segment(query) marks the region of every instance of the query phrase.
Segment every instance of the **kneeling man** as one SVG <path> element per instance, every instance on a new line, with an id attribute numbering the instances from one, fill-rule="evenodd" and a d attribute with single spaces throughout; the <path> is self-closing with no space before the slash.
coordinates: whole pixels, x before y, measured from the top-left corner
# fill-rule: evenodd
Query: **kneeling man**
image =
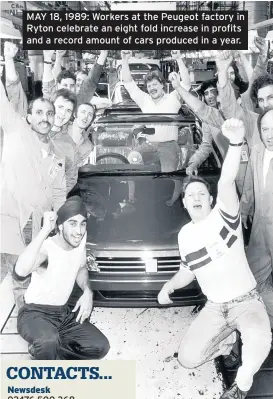
<path id="1" fill-rule="evenodd" d="M 101 359 L 109 352 L 109 344 L 107 338 L 94 326 L 87 320 L 91 314 L 93 302 L 93 295 L 89 285 L 88 272 L 86 266 L 86 234 L 87 212 L 85 206 L 80 197 L 72 197 L 56 212 L 45 212 L 43 226 L 40 232 L 19 257 L 14 270 L 14 278 L 22 279 L 31 274 L 31 282 L 25 294 L 25 305 L 19 310 L 17 327 L 19 333 L 29 344 L 29 352 L 33 358 L 43 360 L 47 359 L 78 360 Z M 76 281 L 83 292 L 72 312 L 67 303 Z M 57 234 L 52 237 L 48 237 L 56 226 L 57 221 Z"/>
<path id="2" fill-rule="evenodd" d="M 188 285 L 196 278 L 203 292 L 207 296 L 208 300 L 205 306 L 189 328 L 182 340 L 179 350 L 179 361 L 185 368 L 194 368 L 221 355 L 228 355 L 231 351 L 236 330 L 240 331 L 243 344 L 242 349 L 242 364 L 238 371 L 235 382 L 220 398 L 225 399 L 244 399 L 252 386 L 254 374 L 258 371 L 269 353 L 272 338 L 269 319 L 263 301 L 255 288 L 256 282 L 250 269 L 245 255 L 238 198 L 236 192 L 235 181 L 240 163 L 241 149 L 244 139 L 244 126 L 242 121 L 235 119 L 231 119 L 224 122 L 222 128 L 223 134 L 229 139 L 229 148 L 223 165 L 220 179 L 218 183 L 218 194 L 215 206 L 212 210 L 212 198 L 209 185 L 203 178 L 192 176 L 186 179 L 183 191 L 184 196 L 183 203 L 191 218 L 191 222 L 184 226 L 181 230 L 178 237 L 179 246 L 182 262 L 180 271 L 168 282 L 164 285 L 158 297 L 159 304 L 171 304 L 169 296 L 175 290 Z"/>

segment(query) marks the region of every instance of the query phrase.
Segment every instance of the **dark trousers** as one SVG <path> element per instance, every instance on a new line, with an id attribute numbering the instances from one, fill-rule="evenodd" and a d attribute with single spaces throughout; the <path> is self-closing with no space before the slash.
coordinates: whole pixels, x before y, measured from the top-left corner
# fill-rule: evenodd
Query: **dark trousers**
<path id="1" fill-rule="evenodd" d="M 18 332 L 28 343 L 33 345 L 34 358 L 38 360 L 53 360 L 57 359 L 64 360 L 91 360 L 103 358 L 108 352 L 110 347 L 107 338 L 96 327 L 86 320 L 81 324 L 75 320 L 77 313 L 72 313 L 68 305 L 60 306 L 54 306 L 30 304 L 25 304 L 20 310 L 18 314 L 17 324 Z"/>

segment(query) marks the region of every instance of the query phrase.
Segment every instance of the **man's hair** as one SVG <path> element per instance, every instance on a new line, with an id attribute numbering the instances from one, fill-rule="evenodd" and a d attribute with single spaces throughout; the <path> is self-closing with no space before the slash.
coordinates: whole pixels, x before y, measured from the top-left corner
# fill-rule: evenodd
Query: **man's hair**
<path id="1" fill-rule="evenodd" d="M 77 70 L 75 74 L 76 78 L 77 78 L 79 74 L 83 74 L 87 76 L 88 76 L 88 73 L 86 71 L 82 70 L 78 70 L 78 72 Z"/>
<path id="2" fill-rule="evenodd" d="M 94 120 L 96 116 L 96 110 L 95 105 L 94 107 L 91 103 L 85 102 L 86 103 L 81 103 L 78 105 L 77 106 L 76 111 L 75 113 L 77 118 L 78 112 L 78 111 L 81 105 L 86 105 L 92 108 L 93 110 L 93 117 L 90 123 L 91 124 Z"/>
<path id="3" fill-rule="evenodd" d="M 259 116 L 257 120 L 257 124 L 261 139 L 262 139 L 261 134 L 261 123 L 263 118 L 268 112 L 273 111 L 273 109 L 271 108 L 267 108 L 260 114 L 259 115 Z"/>
<path id="4" fill-rule="evenodd" d="M 156 80 L 163 85 L 165 84 L 165 81 L 163 76 L 161 72 L 156 70 L 155 70 L 148 73 L 147 73 L 144 79 L 145 84 L 147 87 L 148 82 L 152 81 L 154 79 Z"/>
<path id="5" fill-rule="evenodd" d="M 203 82 L 202 83 L 198 92 L 199 92 L 203 97 L 205 92 L 209 87 L 215 87 L 213 88 L 217 89 L 217 79 L 215 78 L 213 79 L 207 80 Z"/>
<path id="6" fill-rule="evenodd" d="M 182 191 L 182 198 L 184 197 L 185 193 L 186 190 L 189 185 L 193 183 L 201 183 L 205 185 L 210 195 L 211 195 L 211 187 L 208 181 L 207 181 L 203 178 L 199 176 L 192 175 L 187 177 L 186 177 L 183 182 Z"/>
<path id="7" fill-rule="evenodd" d="M 52 101 L 53 105 L 58 97 L 62 97 L 73 104 L 73 113 L 74 113 L 77 107 L 77 98 L 75 94 L 69 90 L 67 89 L 61 88 L 63 89 L 60 89 L 53 94 L 51 98 L 51 103 Z"/>
<path id="8" fill-rule="evenodd" d="M 55 115 L 55 108 L 53 102 L 48 99 L 47 99 L 43 97 L 39 97 L 33 100 L 28 103 L 27 114 L 28 115 L 32 114 L 33 106 L 35 102 L 40 100 L 42 102 L 46 102 L 52 105 L 54 113 Z"/>
<path id="9" fill-rule="evenodd" d="M 64 70 L 62 71 L 58 74 L 58 75 L 56 80 L 58 84 L 64 79 L 69 79 L 67 78 L 73 79 L 76 84 L 76 78 L 74 74 L 68 70 Z"/>
<path id="10" fill-rule="evenodd" d="M 235 76 L 234 84 L 238 87 L 240 93 L 238 94 L 240 95 L 236 95 L 236 99 L 237 98 L 242 94 L 248 89 L 248 83 L 243 81 L 243 80 L 240 74 L 236 61 L 233 60 L 231 64 L 232 69 L 233 68 Z"/>
<path id="11" fill-rule="evenodd" d="M 268 75 L 261 76 L 256 79 L 253 83 L 251 88 L 251 92 L 250 94 L 253 101 L 253 102 L 257 104 L 258 97 L 258 93 L 259 89 L 272 85 L 273 85 L 273 75 L 266 74 Z"/>

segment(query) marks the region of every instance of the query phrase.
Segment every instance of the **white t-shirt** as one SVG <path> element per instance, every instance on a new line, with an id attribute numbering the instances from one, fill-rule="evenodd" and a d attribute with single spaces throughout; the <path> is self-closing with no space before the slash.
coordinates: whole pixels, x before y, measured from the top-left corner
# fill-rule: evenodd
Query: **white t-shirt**
<path id="1" fill-rule="evenodd" d="M 61 306 L 66 304 L 73 289 L 79 269 L 85 265 L 86 259 L 86 239 L 84 238 L 79 246 L 69 251 L 64 250 L 55 243 L 52 238 L 48 238 L 44 242 L 39 252 L 48 256 L 48 265 L 46 269 L 40 267 L 35 271 L 32 272 L 30 284 L 25 294 L 25 302 L 28 303 L 47 305 Z"/>
<path id="2" fill-rule="evenodd" d="M 182 262 L 181 267 L 183 267 L 195 276 L 203 292 L 208 299 L 216 303 L 224 303 L 236 298 L 247 293 L 255 288 L 256 282 L 248 264 L 245 253 L 242 232 L 241 220 L 238 206 L 238 212 L 236 216 L 229 215 L 223 204 L 219 200 L 209 215 L 203 221 L 196 223 L 190 222 L 182 228 L 178 236 L 178 241 Z"/>
<path id="3" fill-rule="evenodd" d="M 265 187 L 267 175 L 269 168 L 270 163 L 272 158 L 273 158 L 273 151 L 269 151 L 266 147 L 264 154 L 263 167 L 263 175 L 264 185 Z"/>
<path id="4" fill-rule="evenodd" d="M 169 94 L 165 94 L 160 100 L 159 102 L 155 103 L 151 96 L 140 89 L 134 81 L 124 82 L 125 87 L 129 93 L 132 99 L 140 108 L 143 113 L 152 114 L 177 114 L 182 105 L 179 99 L 179 95 L 175 90 Z M 169 141 L 178 140 L 178 126 L 166 125 L 159 126 L 158 124 L 154 126 L 156 130 L 154 135 L 149 135 L 148 140 L 151 142 L 164 142 Z M 188 91 L 191 88 L 187 88 Z M 153 127 L 150 124 L 149 127 Z"/>

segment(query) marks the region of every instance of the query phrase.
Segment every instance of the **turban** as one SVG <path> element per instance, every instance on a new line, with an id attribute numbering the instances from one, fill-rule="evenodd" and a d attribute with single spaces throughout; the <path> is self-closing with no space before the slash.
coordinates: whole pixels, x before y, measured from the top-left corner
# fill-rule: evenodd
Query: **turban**
<path id="1" fill-rule="evenodd" d="M 80 214 L 81 215 L 87 219 L 87 211 L 85 205 L 82 200 L 79 196 L 73 196 L 68 199 L 60 208 L 57 213 L 58 217 L 57 220 L 57 224 L 59 225 L 64 223 L 64 222 L 72 217 Z"/>

